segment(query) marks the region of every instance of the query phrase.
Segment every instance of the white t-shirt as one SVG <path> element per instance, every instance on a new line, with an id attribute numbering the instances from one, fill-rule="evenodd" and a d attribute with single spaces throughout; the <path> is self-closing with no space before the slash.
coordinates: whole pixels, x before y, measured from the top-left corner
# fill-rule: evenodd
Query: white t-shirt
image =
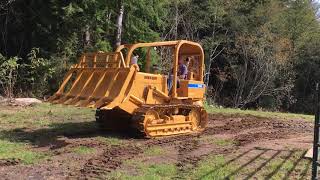
<path id="1" fill-rule="evenodd" d="M 131 66 L 133 64 L 137 64 L 138 58 L 140 56 L 133 56 L 131 59 Z"/>

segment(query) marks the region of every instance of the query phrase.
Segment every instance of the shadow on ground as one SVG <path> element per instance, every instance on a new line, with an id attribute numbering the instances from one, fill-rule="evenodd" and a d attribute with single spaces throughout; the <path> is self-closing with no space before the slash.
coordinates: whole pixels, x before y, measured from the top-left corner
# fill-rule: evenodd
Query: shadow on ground
<path id="1" fill-rule="evenodd" d="M 93 122 L 61 123 L 55 123 L 50 125 L 46 128 L 36 129 L 36 130 L 24 128 L 18 128 L 10 130 L 4 130 L 0 131 L 0 138 L 3 140 L 7 140 L 13 142 L 20 142 L 29 143 L 37 147 L 44 147 L 49 146 L 52 148 L 60 148 L 69 144 L 63 140 L 63 137 L 66 137 L 70 139 L 84 138 L 88 138 L 100 136 L 105 137 L 111 137 L 121 139 L 128 139 L 134 137 L 139 138 L 133 132 L 129 131 L 113 131 L 100 129 L 96 123 L 97 122 L 91 121 Z"/>
<path id="2" fill-rule="evenodd" d="M 300 177 L 296 179 L 309 179 L 310 175 L 311 164 L 311 160 L 303 158 L 306 151 L 296 150 L 279 150 L 260 148 L 253 148 L 242 153 L 231 159 L 218 168 L 214 169 L 198 179 L 205 179 L 209 177 L 216 172 L 232 163 L 237 162 L 238 164 L 240 158 L 248 156 L 254 151 L 255 155 L 247 160 L 240 163 L 240 166 L 221 179 L 229 179 L 241 175 L 241 179 L 253 179 L 257 177 L 262 177 L 265 179 L 274 179 L 272 178 L 281 179 L 290 179 L 291 176 Z M 272 162 L 279 162 L 270 169 L 271 170 L 266 172 L 267 166 Z M 262 158 L 263 155 L 271 152 L 272 154 L 269 158 Z M 285 176 L 281 178 L 275 176 L 279 173 Z M 290 161 L 291 165 L 286 167 L 284 165 Z M 253 168 L 250 168 L 250 165 L 260 165 Z M 261 175 L 261 171 L 264 171 L 263 175 Z M 242 172 L 246 172 L 244 176 Z M 261 163 L 261 158 L 263 160 Z"/>

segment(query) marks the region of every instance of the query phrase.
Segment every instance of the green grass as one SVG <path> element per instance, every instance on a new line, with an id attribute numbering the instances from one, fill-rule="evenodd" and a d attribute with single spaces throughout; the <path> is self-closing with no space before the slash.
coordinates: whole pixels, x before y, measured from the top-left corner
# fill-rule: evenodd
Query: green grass
<path id="1" fill-rule="evenodd" d="M 145 155 L 150 156 L 156 156 L 163 155 L 167 152 L 161 147 L 157 146 L 154 146 L 150 147 L 147 149 L 146 150 L 144 153 Z"/>
<path id="2" fill-rule="evenodd" d="M 292 160 L 286 161 L 285 163 L 281 164 L 281 159 L 277 159 L 273 161 L 264 168 L 265 171 L 267 172 L 271 172 L 276 169 L 280 164 L 281 166 L 281 167 L 278 172 L 274 174 L 271 178 L 272 179 L 279 179 L 279 180 L 284 178 L 284 176 L 290 169 L 294 167 L 294 164 Z M 266 173 L 265 175 L 267 175 Z"/>
<path id="3" fill-rule="evenodd" d="M 22 163 L 27 164 L 32 164 L 37 162 L 48 157 L 48 154 L 47 154 L 40 152 L 35 152 L 30 150 L 26 144 L 20 143 L 15 143 L 3 140 L 0 140 L 0 159 L 17 159 L 21 161 Z"/>
<path id="4" fill-rule="evenodd" d="M 18 159 L 25 164 L 32 164 L 44 159 L 50 155 L 50 151 L 46 152 L 37 152 L 32 150 L 32 146 L 42 144 L 41 142 L 49 142 L 55 139 L 60 135 L 81 133 L 90 130 L 94 131 L 96 128 L 95 124 L 92 120 L 94 117 L 94 110 L 86 108 L 81 108 L 59 105 L 54 105 L 47 103 L 40 104 L 28 107 L 0 107 L 0 159 Z M 84 153 L 90 150 L 81 147 L 75 152 Z"/>
<path id="5" fill-rule="evenodd" d="M 142 162 L 138 160 L 129 160 L 131 161 L 126 161 L 126 164 L 133 168 L 130 169 L 134 171 L 135 171 L 133 176 L 132 171 L 131 173 L 127 171 L 123 170 L 117 170 L 112 172 L 108 175 L 107 175 L 106 179 L 115 179 L 132 180 L 130 179 L 137 180 L 166 180 L 173 179 L 177 174 L 177 167 L 173 164 L 167 164 L 163 163 L 157 164 L 145 164 Z"/>
<path id="6" fill-rule="evenodd" d="M 241 164 L 237 161 L 230 163 L 228 161 L 223 155 L 211 155 L 201 160 L 196 164 L 183 164 L 188 169 L 184 171 L 179 171 L 178 167 L 175 164 L 151 162 L 146 163 L 138 159 L 125 160 L 123 168 L 112 172 L 104 177 L 106 179 L 140 179 L 144 180 L 179 179 L 185 179 L 194 180 L 198 179 L 207 180 L 234 179 L 240 179 L 246 177 L 256 170 L 259 165 L 268 160 L 268 158 L 260 158 L 258 164 L 256 159 L 254 167 L 250 166 L 246 166 L 245 168 L 240 168 L 244 164 L 248 162 L 246 161 Z M 269 178 L 275 180 L 287 178 L 286 175 L 290 174 L 294 177 L 299 177 L 302 179 L 307 179 L 310 175 L 311 161 L 304 159 L 300 159 L 303 153 L 302 151 L 297 151 L 288 159 L 283 164 L 283 160 L 286 159 L 286 155 L 281 156 L 273 159 L 260 170 L 256 171 L 251 178 L 263 179 L 265 178 L 274 171 L 276 172 Z"/>
<path id="7" fill-rule="evenodd" d="M 219 146 L 227 146 L 235 144 L 236 143 L 232 140 L 226 139 L 217 139 L 214 141 L 214 145 L 215 144 Z"/>
<path id="8" fill-rule="evenodd" d="M 95 152 L 96 150 L 93 148 L 85 146 L 79 146 L 74 148 L 73 147 L 72 152 L 79 154 L 90 154 Z"/>
<path id="9" fill-rule="evenodd" d="M 186 174 L 186 178 L 189 179 L 201 179 L 205 180 L 206 179 L 210 180 L 219 179 L 223 179 L 227 177 L 235 171 L 238 165 L 234 164 L 227 164 L 226 166 L 226 161 L 224 157 L 221 155 L 213 155 L 215 156 L 210 156 L 203 160 L 199 162 L 198 166 L 194 168 L 189 172 Z M 232 179 L 235 179 L 234 175 L 233 176 L 228 178 Z"/>
<path id="10" fill-rule="evenodd" d="M 201 139 L 202 141 L 212 144 L 219 146 L 228 146 L 236 144 L 236 142 L 234 140 L 230 139 L 223 139 L 210 136 L 202 136 Z"/>
<path id="11" fill-rule="evenodd" d="M 19 108 L 2 111 L 0 111 L 0 127 L 9 127 L 13 126 L 17 128 L 27 127 L 34 128 L 46 127 L 54 122 L 63 122 L 84 120 L 93 119 L 94 117 L 94 110 L 87 108 L 79 108 L 70 106 L 60 105 L 54 105 L 47 103 L 43 103 L 25 108 Z"/>
<path id="12" fill-rule="evenodd" d="M 74 135 L 86 133 L 95 133 L 97 130 L 97 124 L 93 121 L 94 117 L 94 110 L 85 108 L 78 108 L 69 106 L 57 105 L 52 105 L 47 103 L 43 103 L 34 106 L 23 108 L 19 107 L 15 108 L 10 108 L 6 107 L 3 112 L 0 108 L 0 140 L 8 140 L 11 142 L 26 142 L 33 143 L 37 144 L 37 142 L 46 140 L 49 141 L 53 140 L 59 136 L 64 135 Z"/>
<path id="13" fill-rule="evenodd" d="M 178 167 L 174 164 L 164 163 L 147 163 L 142 162 L 137 159 L 133 159 L 125 162 L 125 169 L 119 170 L 114 171 L 107 175 L 106 179 L 134 179 L 151 180 L 174 179 L 178 178 L 183 179 L 209 179 L 207 180 L 216 179 L 223 179 L 234 172 L 238 166 L 239 165 L 233 164 L 225 165 L 226 162 L 223 156 L 219 155 L 214 155 L 204 159 L 199 162 L 199 164 L 194 167 L 191 167 L 190 170 L 181 172 L 178 171 Z M 185 166 L 192 166 L 189 164 L 185 164 Z M 235 179 L 233 176 L 229 179 Z"/>
<path id="14" fill-rule="evenodd" d="M 177 172 L 176 166 L 172 164 L 154 164 L 156 165 L 151 165 L 143 169 L 143 175 L 142 175 L 136 179 L 160 179 L 172 179 Z"/>
<path id="15" fill-rule="evenodd" d="M 92 121 L 82 122 L 75 122 L 71 121 L 73 122 L 56 123 L 52 123 L 48 125 L 49 129 L 54 133 L 75 134 L 93 132 L 97 131 L 97 125 L 96 123 Z"/>
<path id="16" fill-rule="evenodd" d="M 120 139 L 116 137 L 107 137 L 99 136 L 95 138 L 96 140 L 106 145 L 121 145 L 122 143 L 121 139 Z"/>
<path id="17" fill-rule="evenodd" d="M 307 175 L 302 173 L 304 172 L 303 171 L 307 170 L 306 173 L 310 171 L 311 171 L 311 160 L 305 158 L 301 159 L 305 152 L 303 151 L 298 151 L 293 154 L 293 156 L 289 158 L 281 157 L 274 159 L 264 167 L 260 176 L 265 177 L 273 173 L 270 179 L 279 180 L 289 178 L 285 176 L 291 171 L 298 172 L 300 172 L 294 176 L 299 177 L 302 179 L 305 179 Z M 292 173 L 290 174 L 294 174 L 296 173 Z"/>
<path id="18" fill-rule="evenodd" d="M 229 115 L 236 115 L 245 116 L 249 115 L 266 118 L 272 118 L 287 119 L 285 120 L 292 119 L 314 120 L 314 116 L 312 115 L 299 114 L 289 113 L 277 112 L 273 112 L 254 110 L 245 110 L 230 108 L 221 108 L 214 106 L 210 106 L 206 105 L 205 107 L 208 113 L 218 114 Z"/>

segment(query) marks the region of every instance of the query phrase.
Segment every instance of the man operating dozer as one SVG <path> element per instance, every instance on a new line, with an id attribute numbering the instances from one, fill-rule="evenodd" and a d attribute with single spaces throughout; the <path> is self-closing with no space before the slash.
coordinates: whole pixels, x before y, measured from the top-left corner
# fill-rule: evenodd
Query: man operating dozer
<path id="1" fill-rule="evenodd" d="M 178 70 L 177 74 L 179 78 L 178 80 L 177 78 L 177 88 L 179 88 L 179 80 L 182 79 L 187 79 L 188 72 L 188 68 L 190 61 L 190 57 L 187 57 L 184 62 L 179 61 L 178 64 Z M 169 74 L 168 81 L 167 80 L 168 91 L 170 95 L 171 93 L 173 79 L 173 68 Z"/>

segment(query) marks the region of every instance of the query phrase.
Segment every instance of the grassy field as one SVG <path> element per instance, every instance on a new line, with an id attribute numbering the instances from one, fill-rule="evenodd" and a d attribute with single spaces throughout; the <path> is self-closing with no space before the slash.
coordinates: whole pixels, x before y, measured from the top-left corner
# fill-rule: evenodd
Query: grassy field
<path id="1" fill-rule="evenodd" d="M 228 108 L 221 108 L 217 106 L 212 106 L 206 105 L 206 111 L 207 109 L 208 113 L 212 113 L 226 115 L 235 115 L 244 117 L 249 115 L 252 116 L 267 118 L 276 118 L 284 120 L 289 119 L 295 119 L 310 120 L 310 121 L 314 120 L 314 115 L 297 114 L 293 113 L 277 112 L 273 112 L 257 110 L 247 110 Z"/>
<path id="2" fill-rule="evenodd" d="M 22 163 L 29 164 L 36 163 L 53 155 L 50 151 L 42 151 L 33 147 L 38 147 L 44 145 L 57 137 L 57 136 L 70 133 L 70 134 L 79 132 L 85 129 L 94 129 L 96 128 L 95 124 L 90 122 L 94 116 L 94 111 L 90 109 L 82 109 L 57 105 L 53 105 L 45 103 L 26 108 L 16 107 L 0 107 L 0 159 L 17 159 L 22 161 Z M 81 152 L 84 150 L 79 147 L 77 151 Z"/>
<path id="3" fill-rule="evenodd" d="M 300 150 L 295 150 L 293 155 L 288 158 L 285 154 L 277 156 L 271 160 L 267 160 L 263 168 L 258 168 L 270 157 L 261 157 L 257 158 L 257 164 L 241 167 L 244 165 L 231 160 L 238 153 L 232 154 L 225 154 L 213 153 L 197 160 L 196 165 L 191 162 L 184 162 L 182 169 L 176 162 L 169 159 L 162 161 L 163 157 L 180 156 L 173 154 L 170 144 L 164 146 L 163 144 L 148 146 L 144 145 L 145 140 L 137 140 L 124 138 L 120 136 L 107 135 L 99 133 L 98 129 L 94 121 L 94 115 L 95 111 L 91 109 L 73 107 L 43 103 L 43 104 L 25 108 L 21 107 L 16 107 L 0 106 L 0 168 L 2 160 L 16 160 L 19 164 L 31 167 L 43 164 L 59 159 L 62 153 L 66 158 L 68 154 L 73 154 L 80 157 L 88 158 L 93 158 L 102 152 L 106 152 L 108 148 L 114 148 L 125 147 L 132 144 L 143 151 L 138 156 L 122 160 L 121 167 L 107 174 L 103 173 L 99 176 L 108 179 L 174 179 L 178 178 L 185 179 L 219 179 L 224 178 L 237 179 L 237 177 L 270 177 L 274 179 L 282 179 L 291 171 L 306 175 L 309 171 L 310 161 L 300 159 L 304 151 Z M 312 120 L 313 116 L 307 115 L 272 112 L 218 108 L 208 106 L 206 110 L 210 113 L 219 114 L 226 116 L 238 116 L 242 117 L 253 116 L 268 118 L 289 119 L 300 119 L 308 121 Z M 212 147 L 215 149 L 225 149 L 237 147 L 237 140 L 221 138 L 214 136 L 204 135 L 196 138 L 197 146 Z M 259 169 L 259 173 L 251 176 L 251 169 Z M 58 146 L 62 142 L 68 145 Z M 181 144 L 177 147 L 189 146 Z M 67 159 L 63 162 L 73 161 Z"/>

